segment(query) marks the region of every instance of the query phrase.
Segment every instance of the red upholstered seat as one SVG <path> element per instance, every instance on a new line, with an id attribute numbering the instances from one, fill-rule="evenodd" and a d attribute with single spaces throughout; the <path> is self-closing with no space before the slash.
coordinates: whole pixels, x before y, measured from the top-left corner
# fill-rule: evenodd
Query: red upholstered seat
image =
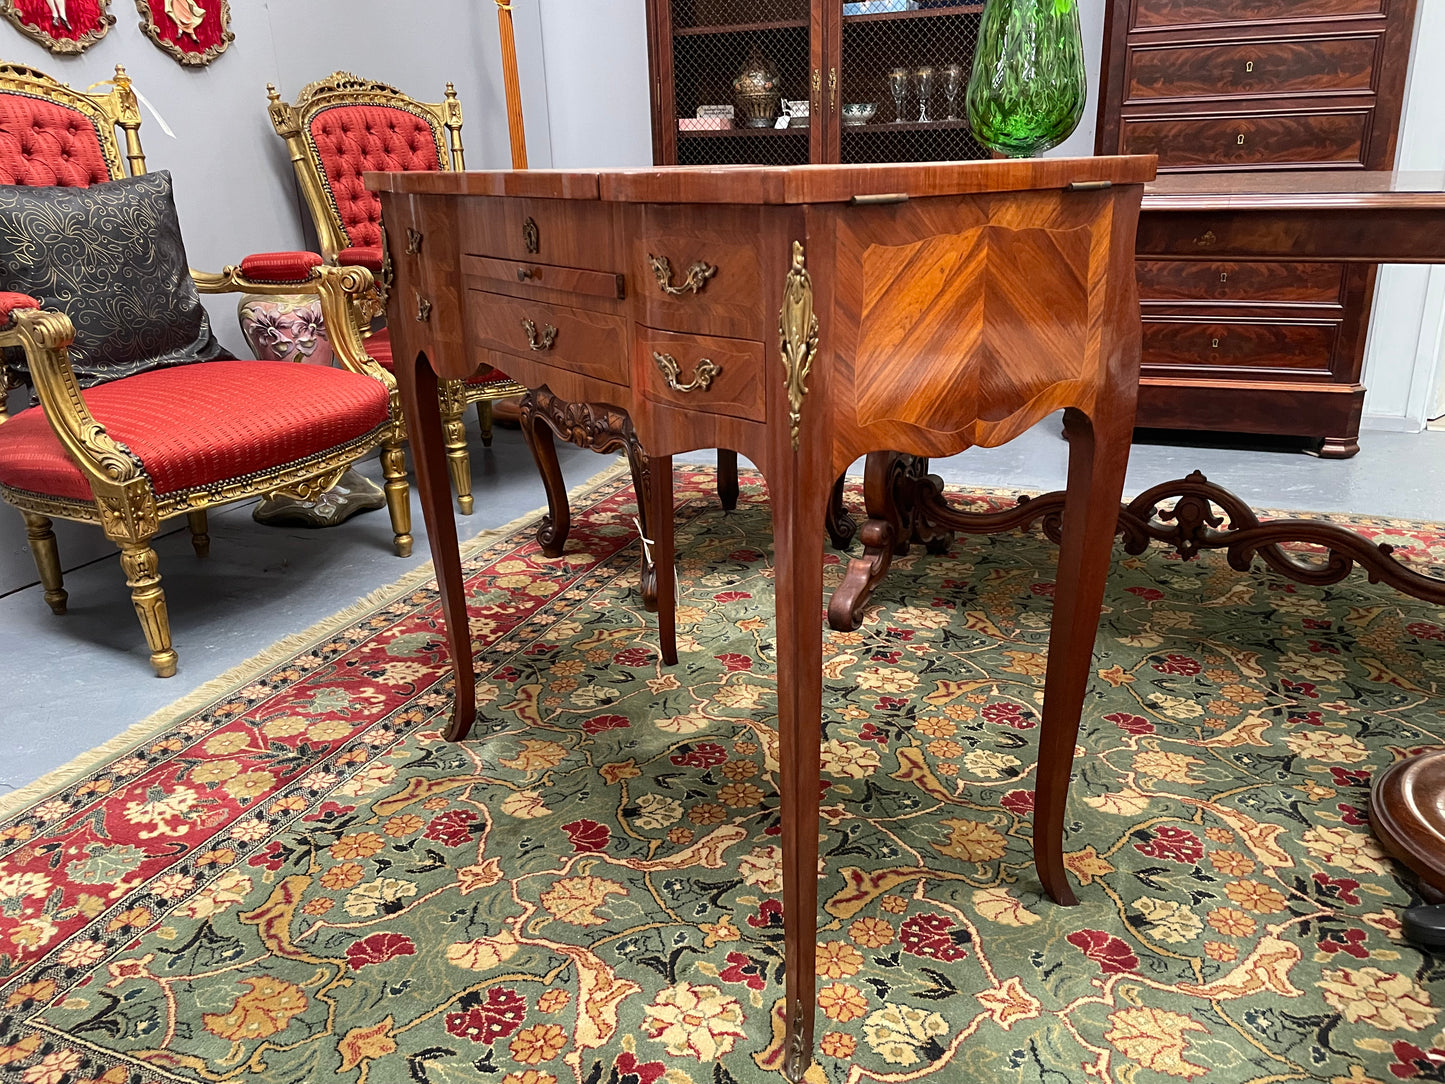
<path id="1" fill-rule="evenodd" d="M 380 248 L 380 198 L 366 189 L 361 175 L 366 171 L 436 171 L 440 169 L 435 133 L 423 117 L 400 107 L 376 105 L 343 105 L 320 111 L 310 122 L 310 136 L 316 148 L 343 229 L 352 246 Z"/>
<path id="2" fill-rule="evenodd" d="M 182 492 L 281 466 L 342 447 L 389 422 L 389 397 L 384 385 L 373 379 L 336 368 L 263 361 L 217 361 L 156 370 L 86 390 L 85 401 L 95 418 L 139 459 L 159 496 Z M 0 426 L 0 484 L 48 496 L 90 501 L 94 496 L 80 471 L 65 453 L 40 407 L 31 407 Z"/>
<path id="3" fill-rule="evenodd" d="M 88 118 L 76 109 L 24 94 L 4 93 L 0 95 L 0 184 L 84 187 L 113 180 L 94 126 Z"/>
<path id="4" fill-rule="evenodd" d="M 364 342 L 371 357 L 388 372 L 394 372 L 393 354 L 388 329 L 383 328 Z M 484 367 L 467 379 L 468 385 L 481 385 L 510 379 L 503 372 L 492 367 Z"/>

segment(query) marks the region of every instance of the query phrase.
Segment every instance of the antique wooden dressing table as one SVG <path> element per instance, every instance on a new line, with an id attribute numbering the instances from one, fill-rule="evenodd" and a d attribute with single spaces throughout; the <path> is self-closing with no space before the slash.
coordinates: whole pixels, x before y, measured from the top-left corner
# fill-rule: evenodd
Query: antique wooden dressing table
<path id="1" fill-rule="evenodd" d="M 1062 827 L 1069 774 L 1117 516 L 1137 397 L 1140 325 L 1132 259 L 1142 185 L 1155 174 L 1152 156 L 908 165 L 366 175 L 381 196 L 394 269 L 389 324 L 454 667 L 457 699 L 448 738 L 464 738 L 475 716 L 473 667 L 436 395 L 437 379 L 461 377 L 495 359 L 533 391 L 532 437 L 545 469 L 551 429 L 596 443 L 640 441 L 650 454 L 650 475 L 638 479 L 655 543 L 658 596 L 673 595 L 671 456 L 690 449 L 723 447 L 746 454 L 765 474 L 773 509 L 779 747 L 786 951 L 787 1070 L 797 1080 L 811 1058 L 815 994 L 823 556 L 827 507 L 835 478 L 859 455 L 886 448 L 930 457 L 1005 443 L 1061 407 L 1071 436 L 1069 480 L 1042 717 L 1034 835 L 1036 865 L 1045 889 L 1060 903 L 1075 903 L 1063 864 Z M 658 623 L 663 658 L 676 661 L 672 607 L 661 606 Z M 553 509 L 560 475 L 547 470 Z"/>

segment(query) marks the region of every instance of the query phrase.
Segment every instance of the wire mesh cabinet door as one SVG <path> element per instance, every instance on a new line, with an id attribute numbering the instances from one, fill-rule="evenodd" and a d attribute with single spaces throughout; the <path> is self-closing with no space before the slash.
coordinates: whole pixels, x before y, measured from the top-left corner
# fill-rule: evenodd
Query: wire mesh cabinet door
<path id="1" fill-rule="evenodd" d="M 972 138 L 965 118 L 964 95 L 977 43 L 983 0 L 835 0 L 829 7 L 839 10 L 836 37 L 839 42 L 839 133 L 832 160 L 845 163 L 916 162 L 988 158 L 990 153 Z"/>
<path id="2" fill-rule="evenodd" d="M 828 161 L 826 136 L 827 70 L 823 14 L 835 0 L 648 0 L 653 106 L 654 161 L 658 164 L 741 164 L 794 165 Z"/>
<path id="3" fill-rule="evenodd" d="M 779 164 L 962 160 L 990 156 L 971 136 L 964 115 L 964 94 L 978 36 L 984 0 L 648 0 L 653 91 L 654 159 L 659 164 Z"/>

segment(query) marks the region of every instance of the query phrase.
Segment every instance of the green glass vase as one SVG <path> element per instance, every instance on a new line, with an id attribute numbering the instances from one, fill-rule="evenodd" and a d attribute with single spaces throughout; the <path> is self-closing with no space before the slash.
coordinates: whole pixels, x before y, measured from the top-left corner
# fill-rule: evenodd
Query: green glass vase
<path id="1" fill-rule="evenodd" d="M 967 114 L 974 136 L 980 143 L 1010 157 L 1031 157 L 1057 145 L 1072 133 L 1082 116 L 1087 92 L 1077 0 L 986 0 L 966 100 Z"/>

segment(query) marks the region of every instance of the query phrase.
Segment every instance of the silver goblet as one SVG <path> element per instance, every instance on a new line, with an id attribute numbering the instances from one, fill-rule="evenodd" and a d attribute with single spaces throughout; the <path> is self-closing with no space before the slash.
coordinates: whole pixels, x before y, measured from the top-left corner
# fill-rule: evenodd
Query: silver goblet
<path id="1" fill-rule="evenodd" d="M 965 78 L 964 70 L 960 64 L 952 63 L 942 68 L 943 89 L 947 105 L 947 120 L 957 119 L 956 102 L 964 86 Z"/>
<path id="2" fill-rule="evenodd" d="M 906 104 L 910 73 L 906 68 L 896 68 L 888 73 L 887 81 L 889 90 L 895 105 L 895 112 L 894 123 L 901 123 L 906 119 L 904 111 Z"/>
<path id="3" fill-rule="evenodd" d="M 928 114 L 929 106 L 934 83 L 934 69 L 930 66 L 924 66 L 917 69 L 914 74 L 919 104 L 919 111 L 918 122 L 927 124 L 931 119 Z"/>

